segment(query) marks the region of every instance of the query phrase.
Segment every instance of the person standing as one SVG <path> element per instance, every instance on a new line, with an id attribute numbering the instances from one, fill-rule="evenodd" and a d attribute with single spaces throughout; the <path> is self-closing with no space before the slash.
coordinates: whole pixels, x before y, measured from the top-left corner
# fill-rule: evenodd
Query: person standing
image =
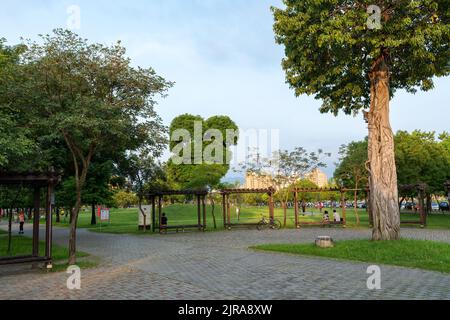
<path id="1" fill-rule="evenodd" d="M 338 210 L 334 210 L 333 213 L 334 218 L 334 222 L 340 223 L 341 222 L 341 218 L 338 212 L 336 211 Z"/>
<path id="2" fill-rule="evenodd" d="M 25 215 L 23 211 L 22 210 L 19 214 L 19 221 L 20 227 L 19 234 L 24 234 L 24 227 L 25 219 Z"/>

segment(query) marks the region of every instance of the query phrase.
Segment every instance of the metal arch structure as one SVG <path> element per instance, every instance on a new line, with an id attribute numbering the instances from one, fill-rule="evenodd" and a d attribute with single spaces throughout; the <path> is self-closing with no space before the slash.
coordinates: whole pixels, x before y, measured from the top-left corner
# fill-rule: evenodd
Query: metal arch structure
<path id="1" fill-rule="evenodd" d="M 33 189 L 33 226 L 32 253 L 26 256 L 6 257 L 0 258 L 0 265 L 30 263 L 36 263 L 41 262 L 51 266 L 52 262 L 52 231 L 53 227 L 52 222 L 52 195 L 55 187 L 61 180 L 61 175 L 53 171 L 45 172 L 34 172 L 20 173 L 0 171 L 0 186 L 25 186 Z M 45 251 L 44 255 L 40 255 L 39 250 L 39 224 L 41 203 L 40 198 L 42 189 L 46 189 L 45 206 L 46 218 L 45 231 Z"/>

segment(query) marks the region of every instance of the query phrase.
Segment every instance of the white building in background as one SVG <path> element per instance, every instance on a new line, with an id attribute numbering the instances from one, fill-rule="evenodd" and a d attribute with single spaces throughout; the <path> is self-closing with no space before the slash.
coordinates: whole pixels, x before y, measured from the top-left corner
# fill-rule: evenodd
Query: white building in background
<path id="1" fill-rule="evenodd" d="M 272 178 L 271 178 L 270 174 L 258 175 L 251 172 L 247 172 L 245 179 L 245 184 L 244 182 L 243 188 L 254 189 L 265 189 L 273 186 Z M 320 188 L 324 188 L 328 186 L 328 177 L 324 172 L 319 169 L 315 169 L 310 173 L 306 175 L 306 179 L 307 179 L 314 183 Z"/>
<path id="2" fill-rule="evenodd" d="M 328 178 L 326 174 L 322 171 L 320 169 L 316 169 L 311 172 L 311 173 L 307 175 L 307 179 L 314 183 L 320 188 L 324 188 L 328 186 Z"/>

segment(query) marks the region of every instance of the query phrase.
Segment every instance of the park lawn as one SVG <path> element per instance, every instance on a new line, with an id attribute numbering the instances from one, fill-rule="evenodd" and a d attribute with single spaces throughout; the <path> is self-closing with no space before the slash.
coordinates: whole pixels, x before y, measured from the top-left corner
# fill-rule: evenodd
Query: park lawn
<path id="1" fill-rule="evenodd" d="M 89 210 L 80 212 L 78 220 L 78 228 L 84 228 L 94 232 L 101 232 L 115 234 L 138 234 L 143 232 L 138 230 L 138 209 L 134 208 L 130 209 L 110 209 L 110 222 L 101 222 L 97 216 L 97 225 L 91 225 L 91 211 Z M 61 227 L 70 227 L 69 219 L 61 216 L 59 223 L 56 223 L 54 215 L 54 226 Z"/>
<path id="2" fill-rule="evenodd" d="M 12 251 L 9 255 L 7 251 L 8 243 L 8 239 L 7 235 L 2 232 L 0 236 L 0 257 L 15 256 L 30 255 L 32 250 L 32 239 L 27 237 L 21 236 L 12 236 Z M 52 250 L 52 254 L 54 263 L 52 271 L 57 272 L 62 271 L 67 269 L 68 265 L 66 262 L 68 257 L 68 248 L 53 244 Z M 81 259 L 76 264 L 81 268 L 92 268 L 98 265 L 98 263 L 90 259 L 86 259 L 91 256 L 85 252 L 77 251 L 77 258 Z M 39 252 L 45 252 L 45 244 L 42 240 L 39 244 Z"/>
<path id="3" fill-rule="evenodd" d="M 398 241 L 383 241 L 377 242 L 366 240 L 356 240 L 342 241 L 335 243 L 335 248 L 321 248 L 314 245 L 316 244 L 269 244 L 252 247 L 252 249 L 301 255 L 308 256 L 316 256 L 344 260 L 399 266 L 437 271 L 446 273 L 450 273 L 450 244 L 440 242 L 420 240 L 403 239 Z"/>
<path id="4" fill-rule="evenodd" d="M 111 209 L 110 222 L 102 222 L 98 221 L 97 225 L 91 226 L 91 214 L 90 210 L 80 212 L 78 223 L 78 228 L 85 228 L 91 231 L 96 232 L 116 234 L 135 234 L 139 235 L 148 234 L 138 230 L 138 208 L 131 208 L 129 209 Z M 167 214 L 169 225 L 190 225 L 197 224 L 197 209 L 196 205 L 185 204 L 174 204 L 163 208 L 163 212 Z M 261 219 L 262 215 L 268 217 L 268 207 L 259 207 L 245 206 L 241 208 L 240 220 L 238 220 L 235 208 L 231 208 L 231 219 L 232 223 L 258 223 Z M 369 218 L 367 212 L 363 209 L 358 210 L 360 218 L 360 226 L 356 225 L 356 217 L 354 209 L 346 209 L 347 227 L 352 228 L 369 228 Z M 450 229 L 450 215 L 445 215 L 436 213 L 428 217 L 428 228 Z M 299 218 L 301 222 L 321 222 L 323 216 L 318 209 L 308 208 L 305 215 L 300 214 Z M 222 205 L 215 205 L 215 213 L 217 226 L 217 230 L 224 230 L 223 224 Z M 287 213 L 286 228 L 294 228 L 295 219 L 294 216 L 294 209 L 288 209 Z M 212 215 L 212 207 L 207 205 L 207 231 L 214 231 Z M 275 218 L 284 223 L 284 214 L 282 208 L 275 208 Z M 402 214 L 402 220 L 419 220 L 419 215 L 414 213 L 408 214 Z M 69 227 L 68 218 L 62 217 L 60 223 L 53 222 L 55 226 L 64 227 Z M 342 218 L 342 210 L 338 208 L 338 211 Z M 327 209 L 330 213 L 332 217 L 332 209 Z M 413 225 L 407 227 L 417 227 L 419 226 Z"/>

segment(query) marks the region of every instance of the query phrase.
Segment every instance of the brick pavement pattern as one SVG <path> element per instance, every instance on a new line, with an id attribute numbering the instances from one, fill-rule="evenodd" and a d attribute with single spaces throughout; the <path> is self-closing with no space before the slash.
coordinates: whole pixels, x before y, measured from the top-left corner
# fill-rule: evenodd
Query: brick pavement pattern
<path id="1" fill-rule="evenodd" d="M 247 230 L 237 230 L 229 232 L 190 233 L 159 236 L 143 236 L 100 234 L 80 229 L 78 233 L 78 249 L 89 253 L 102 259 L 99 267 L 82 271 L 82 289 L 73 291 L 67 289 L 66 282 L 69 275 L 63 272 L 45 274 L 18 267 L 0 267 L 0 299 L 107 299 L 111 300 L 136 299 L 154 300 L 165 299 L 175 300 L 192 299 L 244 299 L 267 300 L 294 299 L 450 299 L 450 274 L 390 266 L 382 266 L 382 289 L 373 291 L 366 289 L 368 263 L 346 262 L 327 259 L 251 251 L 249 246 L 266 243 L 286 243 L 313 242 L 318 235 L 329 235 L 337 240 L 370 238 L 370 230 L 305 228 L 300 230 L 265 231 Z M 450 242 L 450 230 L 433 230 L 403 229 L 402 237 Z M 54 228 L 54 242 L 63 245 L 67 244 L 68 229 Z M 30 232 L 28 225 L 25 232 Z"/>

